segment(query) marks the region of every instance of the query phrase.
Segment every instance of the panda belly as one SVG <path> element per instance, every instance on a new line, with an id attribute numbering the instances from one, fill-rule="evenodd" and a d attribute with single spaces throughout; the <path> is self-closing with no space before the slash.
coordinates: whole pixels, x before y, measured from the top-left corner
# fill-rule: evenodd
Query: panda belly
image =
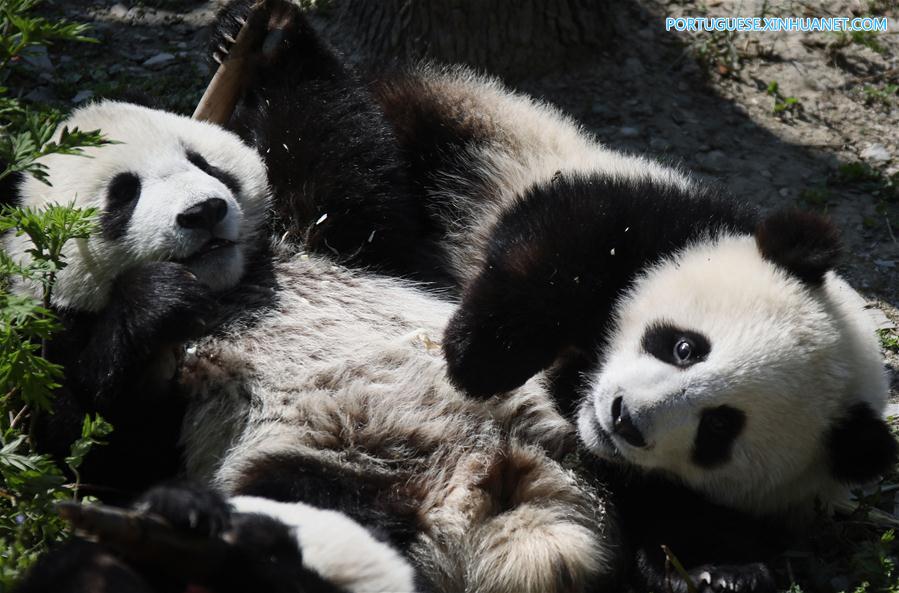
<path id="1" fill-rule="evenodd" d="M 397 514 L 410 518 L 414 526 L 408 537 L 387 533 L 385 537 L 405 551 L 438 591 L 471 590 L 568 591 L 571 582 L 587 584 L 610 570 L 611 556 L 604 543 L 609 527 L 603 501 L 586 485 L 551 458 L 572 439 L 571 427 L 557 414 L 536 379 L 505 398 L 487 404 L 466 397 L 449 384 L 438 339 L 453 306 L 400 281 L 352 273 L 322 260 L 295 258 L 277 266 L 278 300 L 270 312 L 252 324 L 237 322 L 219 336 L 199 342 L 186 357 L 179 381 L 191 400 L 182 435 L 190 477 L 217 485 L 228 495 L 251 495 L 322 506 L 322 500 L 284 500 L 288 490 L 272 482 L 351 476 L 348 496 L 323 503 L 376 530 L 384 526 L 367 521 L 372 508 L 382 508 L 389 516 L 385 530 L 393 528 Z"/>

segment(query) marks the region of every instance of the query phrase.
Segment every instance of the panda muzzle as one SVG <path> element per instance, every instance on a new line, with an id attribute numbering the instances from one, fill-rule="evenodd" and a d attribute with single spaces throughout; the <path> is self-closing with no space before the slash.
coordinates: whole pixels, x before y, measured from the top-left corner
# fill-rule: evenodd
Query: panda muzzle
<path id="1" fill-rule="evenodd" d="M 612 432 L 634 447 L 641 448 L 646 446 L 646 442 L 642 434 L 634 424 L 621 395 L 614 399 L 611 407 L 612 427 Z"/>

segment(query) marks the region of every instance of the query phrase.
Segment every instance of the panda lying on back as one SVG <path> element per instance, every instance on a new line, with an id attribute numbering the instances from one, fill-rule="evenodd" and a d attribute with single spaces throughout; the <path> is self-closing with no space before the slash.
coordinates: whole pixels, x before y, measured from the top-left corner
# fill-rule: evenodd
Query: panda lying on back
<path id="1" fill-rule="evenodd" d="M 15 186 L 19 204 L 36 208 L 55 200 L 100 209 L 97 233 L 66 246 L 67 266 L 58 276 L 52 302 L 67 330 L 52 346 L 51 356 L 67 368 L 67 392 L 58 395 L 59 409 L 39 432 L 40 440 L 63 451 L 84 412 L 100 412 L 116 426 L 110 441 L 83 469 L 84 482 L 133 492 L 182 469 L 199 487 L 161 486 L 137 498 L 136 508 L 167 519 L 189 541 L 206 538 L 228 548 L 210 561 L 209 554 L 141 553 L 77 540 L 44 559 L 22 590 L 211 591 L 446 592 L 458 591 L 544 593 L 589 590 L 616 576 L 618 548 L 604 496 L 557 461 L 574 442 L 574 428 L 557 413 L 539 379 L 485 405 L 451 386 L 438 340 L 455 306 L 414 282 L 342 267 L 333 253 L 304 253 L 292 240 L 307 228 L 301 198 L 278 184 L 287 169 L 266 169 L 260 155 L 222 128 L 130 104 L 104 101 L 75 111 L 66 126 L 97 130 L 120 143 L 89 151 L 90 159 L 51 156 L 44 159 L 52 188 L 26 178 Z M 320 117 L 331 124 L 326 166 L 304 172 L 296 187 L 314 188 L 331 199 L 386 198 L 403 175 L 399 157 L 338 138 L 352 122 L 346 104 L 367 95 L 343 93 L 344 77 L 306 67 L 330 57 L 320 52 L 296 62 L 293 75 L 319 86 Z M 406 205 L 381 205 L 384 215 L 365 230 L 372 250 L 399 236 L 389 225 L 394 209 L 399 228 Z M 298 137 L 322 142 L 298 115 L 307 107 L 297 102 L 295 127 L 284 129 L 295 151 Z M 30 257 L 25 237 L 3 236 L 4 249 L 19 262 Z M 387 181 L 380 186 L 352 188 L 347 179 L 383 173 Z M 366 143 L 384 140 L 362 126 L 355 129 Z M 280 214 L 276 235 L 270 225 L 270 209 Z M 339 91 L 339 102 L 321 99 Z M 299 32 L 290 42 L 307 42 Z"/>
<path id="2" fill-rule="evenodd" d="M 190 396 L 181 436 L 190 473 L 232 494 L 253 496 L 237 510 L 264 512 L 299 537 L 304 566 L 355 591 L 364 587 L 363 571 L 323 564 L 316 544 L 304 541 L 316 511 L 300 503 L 342 511 L 392 544 L 377 541 L 380 574 L 413 578 L 392 550 L 400 549 L 436 591 L 577 591 L 591 589 L 617 565 L 603 499 L 546 456 L 564 449 L 566 427 L 547 406 L 542 384 L 549 385 L 563 407 L 577 394 L 579 434 L 613 489 L 636 589 L 686 591 L 686 582 L 666 571 L 659 545 L 668 544 L 704 590 L 769 591 L 774 583 L 764 562 L 776 546 L 769 528 L 783 529 L 785 514 L 883 472 L 895 459 L 895 444 L 880 417 L 887 391 L 876 346 L 855 293 L 830 271 L 838 250 L 832 227 L 810 214 L 778 214 L 763 220 L 677 171 L 608 151 L 556 111 L 461 70 L 421 69 L 363 84 L 318 40 L 292 4 L 270 2 L 281 15 L 230 126 L 263 155 L 274 197 L 274 230 L 288 245 L 256 244 L 264 174 L 256 156 L 214 128 L 119 104 L 90 107 L 74 117 L 100 117 L 112 138 L 153 143 L 146 153 L 112 145 L 97 152 L 93 171 L 48 162 L 59 195 L 103 196 L 104 218 L 124 234 L 93 239 L 70 256 L 71 300 L 56 302 L 72 312 L 70 403 L 112 414 L 125 446 L 140 446 L 145 413 L 170 413 L 177 427 L 180 396 Z M 204 496 L 162 490 L 148 493 L 143 504 L 183 525 L 182 516 L 230 516 Z M 447 386 L 434 340 L 453 311 L 444 294 L 462 295 L 443 340 L 449 376 L 473 396 L 500 394 L 481 405 Z M 435 296 L 405 282 L 333 267 L 337 262 L 427 280 L 443 290 Z M 211 276 L 203 261 L 241 253 L 247 263 L 224 281 Z M 221 15 L 222 43 L 234 34 L 249 2 L 238 2 Z M 325 256 L 296 257 L 289 243 L 300 240 Z M 157 212 L 151 190 L 167 191 L 178 199 Z M 158 220 L 161 237 L 140 234 L 137 220 Z M 176 442 L 164 434 L 160 445 L 144 446 L 149 461 Z M 38 194 L 26 182 L 19 195 L 35 202 Z M 89 276 L 101 290 L 90 294 L 80 278 Z M 346 552 L 354 568 L 361 553 Z M 222 577 L 221 590 L 239 582 Z"/>

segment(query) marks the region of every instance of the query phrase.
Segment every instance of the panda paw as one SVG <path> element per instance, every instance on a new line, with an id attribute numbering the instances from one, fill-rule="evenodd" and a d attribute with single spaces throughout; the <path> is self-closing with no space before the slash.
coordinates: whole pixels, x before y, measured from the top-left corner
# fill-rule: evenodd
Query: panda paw
<path id="1" fill-rule="evenodd" d="M 155 487 L 143 494 L 133 505 L 135 510 L 146 513 L 156 515 L 164 519 L 177 531 L 189 532 L 202 537 L 216 537 L 229 528 L 231 512 L 229 504 L 216 491 L 185 484 L 183 485 L 163 485 Z"/>
<path id="2" fill-rule="evenodd" d="M 705 565 L 692 569 L 689 574 L 699 593 L 719 593 L 728 592 L 751 593 L 772 593 L 777 590 L 773 577 L 767 566 L 762 563 L 752 563 L 748 564 L 728 565 Z"/>
<path id="3" fill-rule="evenodd" d="M 210 43 L 210 51 L 212 58 L 217 64 L 221 64 L 230 57 L 238 36 L 245 26 L 251 27 L 253 36 L 256 41 L 250 43 L 245 51 L 262 56 L 266 62 L 274 62 L 288 45 L 289 36 L 285 33 L 293 31 L 299 22 L 304 22 L 301 10 L 296 4 L 287 0 L 270 0 L 262 7 L 254 11 L 255 0 L 237 0 L 224 7 L 217 17 L 213 34 Z"/>
<path id="4" fill-rule="evenodd" d="M 218 64 L 222 64 L 228 57 L 240 31 L 246 22 L 255 0 L 238 0 L 228 4 L 218 14 L 209 43 L 209 51 L 213 60 Z"/>
<path id="5" fill-rule="evenodd" d="M 174 262 L 153 262 L 136 268 L 125 274 L 117 282 L 116 293 L 113 297 L 117 303 L 121 314 L 125 316 L 122 324 L 134 341 L 148 344 L 175 343 L 197 338 L 205 333 L 214 310 L 214 301 L 211 290 L 204 284 L 184 265 Z"/>

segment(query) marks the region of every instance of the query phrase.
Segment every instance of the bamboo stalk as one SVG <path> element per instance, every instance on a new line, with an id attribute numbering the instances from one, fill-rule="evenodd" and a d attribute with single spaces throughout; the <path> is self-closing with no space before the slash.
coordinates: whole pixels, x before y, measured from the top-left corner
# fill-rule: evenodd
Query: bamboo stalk
<path id="1" fill-rule="evenodd" d="M 241 28 L 226 58 L 221 62 L 192 115 L 193 119 L 224 125 L 230 120 L 247 76 L 247 70 L 253 65 L 254 59 L 252 48 L 259 47 L 259 43 L 265 34 L 269 10 L 266 0 L 260 0 L 252 6 L 246 21 Z"/>

